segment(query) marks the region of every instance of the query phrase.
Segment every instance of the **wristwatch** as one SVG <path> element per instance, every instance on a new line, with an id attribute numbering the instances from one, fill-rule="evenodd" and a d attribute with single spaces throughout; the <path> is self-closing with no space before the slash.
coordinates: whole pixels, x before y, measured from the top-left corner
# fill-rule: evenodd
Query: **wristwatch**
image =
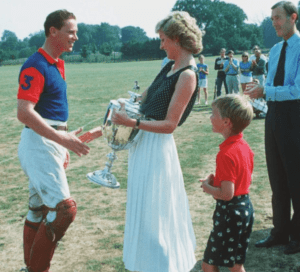
<path id="1" fill-rule="evenodd" d="M 136 119 L 136 123 L 134 129 L 138 129 L 140 123 L 140 119 Z"/>

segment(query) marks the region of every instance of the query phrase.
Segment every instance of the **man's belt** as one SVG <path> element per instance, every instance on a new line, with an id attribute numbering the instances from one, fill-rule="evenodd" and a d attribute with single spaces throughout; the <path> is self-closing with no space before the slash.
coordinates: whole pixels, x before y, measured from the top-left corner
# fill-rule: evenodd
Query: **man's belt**
<path id="1" fill-rule="evenodd" d="M 51 127 L 55 129 L 55 130 L 62 131 L 68 131 L 68 127 L 66 126 L 51 125 Z M 31 129 L 27 126 L 24 127 L 29 129 Z"/>

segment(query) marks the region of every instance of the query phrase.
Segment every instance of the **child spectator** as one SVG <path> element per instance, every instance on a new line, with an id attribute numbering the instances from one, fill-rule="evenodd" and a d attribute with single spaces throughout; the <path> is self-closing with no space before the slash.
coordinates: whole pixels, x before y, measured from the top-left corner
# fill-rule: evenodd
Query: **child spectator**
<path id="1" fill-rule="evenodd" d="M 252 99 L 250 102 L 253 107 L 253 110 L 255 114 L 255 118 L 265 118 L 266 116 L 267 110 L 268 112 L 268 107 L 266 101 L 262 98 L 258 98 L 256 99 Z M 253 79 L 253 83 L 254 81 L 257 85 L 258 84 L 260 83 L 258 79 Z"/>
<path id="2" fill-rule="evenodd" d="M 205 105 L 209 104 L 208 103 L 207 84 L 208 86 L 207 80 L 207 76 L 209 73 L 208 65 L 204 64 L 205 56 L 201 54 L 199 57 L 199 64 L 197 64 L 198 72 L 199 72 L 198 87 L 197 100 L 196 104 L 200 104 L 200 91 L 202 86 L 205 96 Z"/>
<path id="3" fill-rule="evenodd" d="M 216 175 L 210 174 L 205 180 L 201 180 L 204 192 L 212 195 L 216 200 L 216 206 L 213 218 L 213 229 L 210 235 L 204 255 L 202 266 L 203 272 L 215 271 L 219 271 L 218 267 L 221 266 L 227 267 L 230 271 L 241 272 L 245 272 L 244 266 L 248 245 L 254 219 L 253 207 L 248 194 L 253 170 L 253 159 L 254 155 L 246 141 L 244 140 L 242 131 L 249 125 L 253 117 L 253 109 L 245 95 L 229 95 L 222 97 L 218 97 L 212 104 L 212 114 L 210 118 L 213 132 L 222 134 L 225 140 L 220 146 L 220 150 L 216 158 Z"/>

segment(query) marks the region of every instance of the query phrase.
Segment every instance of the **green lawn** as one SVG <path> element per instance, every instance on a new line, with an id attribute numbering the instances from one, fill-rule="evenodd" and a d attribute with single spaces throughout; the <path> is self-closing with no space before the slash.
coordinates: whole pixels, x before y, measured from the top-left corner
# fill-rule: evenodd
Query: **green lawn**
<path id="1" fill-rule="evenodd" d="M 85 177 L 87 173 L 99 169 L 103 169 L 107 160 L 106 156 L 110 151 L 103 137 L 90 143 L 91 151 L 88 156 L 80 158 L 71 153 L 71 163 L 67 172 L 71 192 L 78 205 L 78 211 L 76 219 L 59 245 L 53 259 L 52 270 L 57 272 L 94 271 L 125 271 L 122 261 L 123 238 L 126 203 L 127 151 L 120 151 L 112 169 L 121 186 L 120 190 L 113 190 L 92 184 Z M 23 266 L 22 243 L 22 231 L 24 220 L 28 210 L 28 182 L 20 167 L 17 155 L 17 148 L 23 126 L 16 118 L 16 97 L 18 85 L 18 75 L 20 66 L 1 66 L 0 71 L 0 101 L 2 117 L 0 123 L 2 135 L 0 139 L 0 170 L 2 174 L 0 197 L 0 270 L 7 272 L 17 271 Z M 82 126 L 87 130 L 100 124 L 110 100 L 129 97 L 127 92 L 132 90 L 135 80 L 138 80 L 142 92 L 152 81 L 160 69 L 161 61 L 149 61 L 147 62 L 137 62 L 102 64 L 67 64 L 66 66 L 70 112 L 69 126 L 72 130 Z M 214 200 L 202 192 L 198 180 L 213 172 L 215 167 L 215 157 L 222 139 L 220 135 L 212 133 L 209 117 L 211 113 L 211 107 L 202 105 L 195 107 L 185 124 L 174 132 L 186 186 L 197 242 L 196 258 L 199 262 L 193 271 L 198 271 L 212 223 L 212 215 L 214 208 Z M 266 168 L 264 149 L 264 119 L 255 119 L 245 131 L 245 137 L 255 153 L 255 166 L 251 196 L 256 212 L 256 218 L 251 242 L 245 267 L 248 272 L 281 271 L 297 271 L 293 269 L 298 262 L 299 254 L 288 256 L 283 255 L 282 248 L 256 250 L 254 246 L 255 241 L 267 235 L 272 225 L 271 194 Z M 216 76 L 214 69 L 214 57 L 207 57 L 205 61 L 210 71 L 208 78 L 209 103 L 212 99 L 214 83 Z"/>

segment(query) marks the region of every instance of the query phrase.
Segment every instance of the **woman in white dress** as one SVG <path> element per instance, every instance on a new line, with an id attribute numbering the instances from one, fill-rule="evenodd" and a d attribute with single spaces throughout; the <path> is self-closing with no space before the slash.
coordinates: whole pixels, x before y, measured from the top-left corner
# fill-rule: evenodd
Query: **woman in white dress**
<path id="1" fill-rule="evenodd" d="M 150 86 L 143 92 L 141 110 L 148 120 L 140 120 L 128 118 L 123 104 L 120 110 L 115 112 L 112 119 L 113 123 L 140 129 L 142 134 L 137 144 L 129 150 L 128 177 L 126 219 L 124 241 L 123 259 L 126 269 L 132 271 L 155 272 L 188 272 L 193 268 L 196 262 L 194 253 L 196 244 L 189 207 L 176 147 L 172 132 L 183 123 L 191 111 L 197 95 L 197 69 L 193 54 L 198 54 L 202 49 L 202 34 L 196 23 L 195 19 L 185 12 L 174 12 L 158 23 L 155 31 L 159 34 L 161 41 L 161 49 L 166 51 L 168 57 L 171 61 L 164 66 Z"/>

